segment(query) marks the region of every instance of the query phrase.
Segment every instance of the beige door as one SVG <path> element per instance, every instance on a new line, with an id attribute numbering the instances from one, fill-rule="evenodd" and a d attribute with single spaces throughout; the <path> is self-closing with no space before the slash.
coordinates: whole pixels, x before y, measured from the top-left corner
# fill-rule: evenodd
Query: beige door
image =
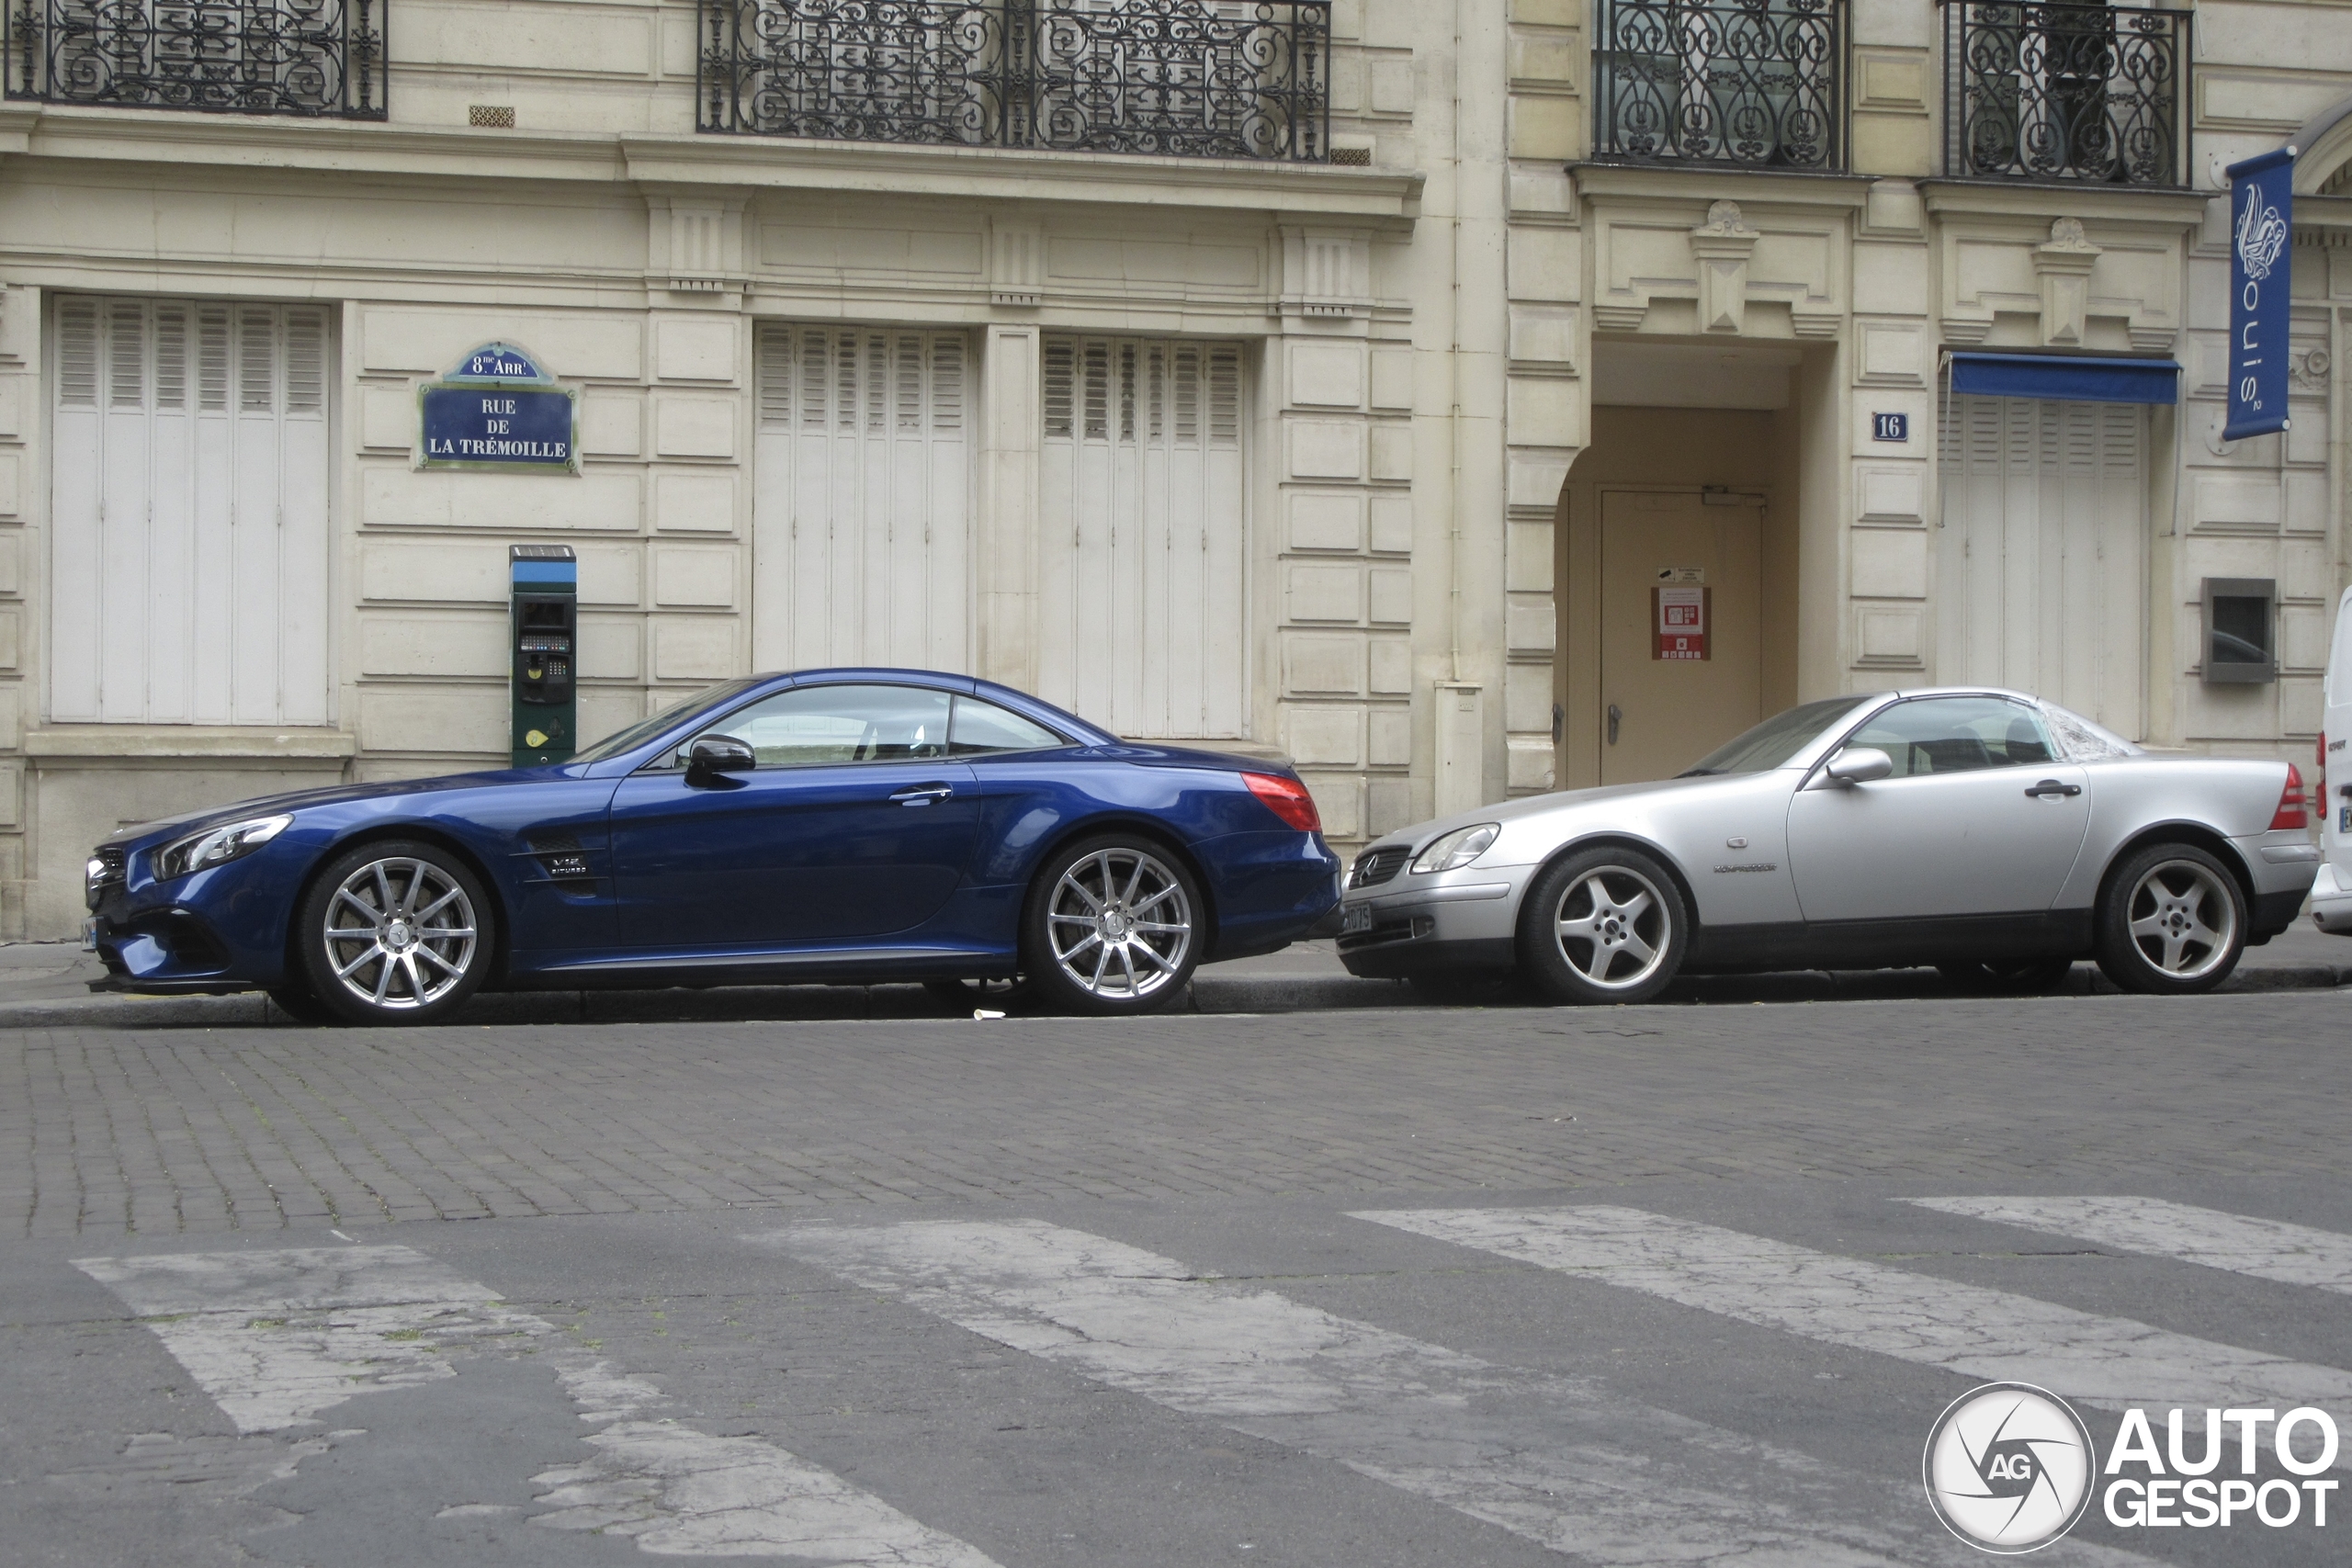
<path id="1" fill-rule="evenodd" d="M 1761 719 L 1760 570 L 1761 502 L 1752 497 L 1719 497 L 1713 504 L 1697 492 L 1603 491 L 1601 498 L 1601 783 L 1613 784 L 1668 778 Z M 1703 647 L 1690 629 L 1694 615 L 1702 622 Z"/>

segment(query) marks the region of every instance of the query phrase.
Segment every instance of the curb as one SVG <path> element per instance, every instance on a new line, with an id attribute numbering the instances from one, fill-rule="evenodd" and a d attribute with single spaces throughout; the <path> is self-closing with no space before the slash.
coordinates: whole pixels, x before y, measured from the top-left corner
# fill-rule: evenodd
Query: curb
<path id="1" fill-rule="evenodd" d="M 808 1022 L 874 1019 L 937 1020 L 955 1017 L 914 986 L 730 987 L 704 991 L 517 992 L 479 997 L 449 1022 L 464 1026 L 774 1021 Z M 142 998 L 117 993 L 0 1005 L 0 1029 L 71 1028 L 115 1030 L 281 1027 L 296 1023 L 264 995 L 251 993 L 220 997 Z M 1442 1006 L 1400 981 L 1324 975 L 1195 976 L 1188 1010 L 1198 1014 L 1271 1014 Z M 1928 1000 L 1901 971 L 1807 972 L 1779 975 L 1694 978 L 1677 984 L 1662 999 L 1667 1005 L 1749 1001 Z M 2218 995 L 2339 988 L 2352 984 L 2352 964 L 2301 963 L 2243 967 Z M 2114 988 L 2093 970 L 2080 966 L 2063 995 L 2114 994 Z"/>

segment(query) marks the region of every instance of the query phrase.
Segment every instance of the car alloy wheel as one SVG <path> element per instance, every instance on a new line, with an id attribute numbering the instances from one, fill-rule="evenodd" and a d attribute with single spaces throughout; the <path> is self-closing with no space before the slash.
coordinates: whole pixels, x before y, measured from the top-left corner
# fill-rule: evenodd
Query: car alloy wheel
<path id="1" fill-rule="evenodd" d="M 2182 993 L 2210 990 L 2230 976 L 2243 953 L 2245 923 L 2244 897 L 2233 875 L 2210 853 L 2190 844 L 2162 844 L 2140 852 L 2119 869 L 2099 908 L 2100 966 L 2117 985 L 2132 990 Z"/>
<path id="2" fill-rule="evenodd" d="M 322 1005 L 348 1021 L 359 1022 L 420 1022 L 447 1013 L 480 987 L 492 950 L 487 896 L 469 873 L 438 847 L 417 843 L 383 843 L 364 846 L 326 866 L 303 905 L 309 989 Z"/>
<path id="3" fill-rule="evenodd" d="M 1631 850 L 1605 847 L 1571 856 L 1545 870 L 1531 889 L 1521 912 L 1520 946 L 1523 968 L 1557 999 L 1578 1002 L 1630 1002 L 1648 999 L 1668 984 L 1679 969 L 1687 942 L 1681 897 L 1666 871 L 1648 856 Z"/>
<path id="4" fill-rule="evenodd" d="M 1028 936 L 1033 956 L 1025 970 L 1056 1000 L 1088 1012 L 1148 1011 L 1180 995 L 1197 960 L 1199 900 L 1189 874 L 1156 845 L 1123 838 L 1091 840 L 1049 861 L 1032 900 Z"/>

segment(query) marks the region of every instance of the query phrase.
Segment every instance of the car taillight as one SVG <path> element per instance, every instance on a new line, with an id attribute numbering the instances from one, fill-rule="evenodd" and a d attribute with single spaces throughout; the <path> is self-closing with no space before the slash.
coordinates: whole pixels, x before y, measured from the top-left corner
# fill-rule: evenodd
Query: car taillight
<path id="1" fill-rule="evenodd" d="M 1303 832 L 1319 832 L 1321 823 L 1315 803 L 1304 785 L 1295 779 L 1254 773 L 1243 773 L 1242 777 L 1251 793 L 1289 827 Z"/>
<path id="2" fill-rule="evenodd" d="M 2299 768 L 2289 762 L 2287 781 L 2270 827 L 2272 830 L 2303 829 L 2308 825 L 2303 789 L 2303 783 Z"/>

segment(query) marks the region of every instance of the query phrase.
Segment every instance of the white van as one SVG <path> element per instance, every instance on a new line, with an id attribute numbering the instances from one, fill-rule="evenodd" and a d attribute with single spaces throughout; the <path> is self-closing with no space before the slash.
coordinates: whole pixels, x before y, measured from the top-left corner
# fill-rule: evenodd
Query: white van
<path id="1" fill-rule="evenodd" d="M 2338 602 L 2324 688 L 2324 716 L 2318 746 L 2318 769 L 2309 797 L 2319 822 L 2322 860 L 2312 893 L 2312 918 L 2321 931 L 2352 937 L 2352 588 Z"/>

